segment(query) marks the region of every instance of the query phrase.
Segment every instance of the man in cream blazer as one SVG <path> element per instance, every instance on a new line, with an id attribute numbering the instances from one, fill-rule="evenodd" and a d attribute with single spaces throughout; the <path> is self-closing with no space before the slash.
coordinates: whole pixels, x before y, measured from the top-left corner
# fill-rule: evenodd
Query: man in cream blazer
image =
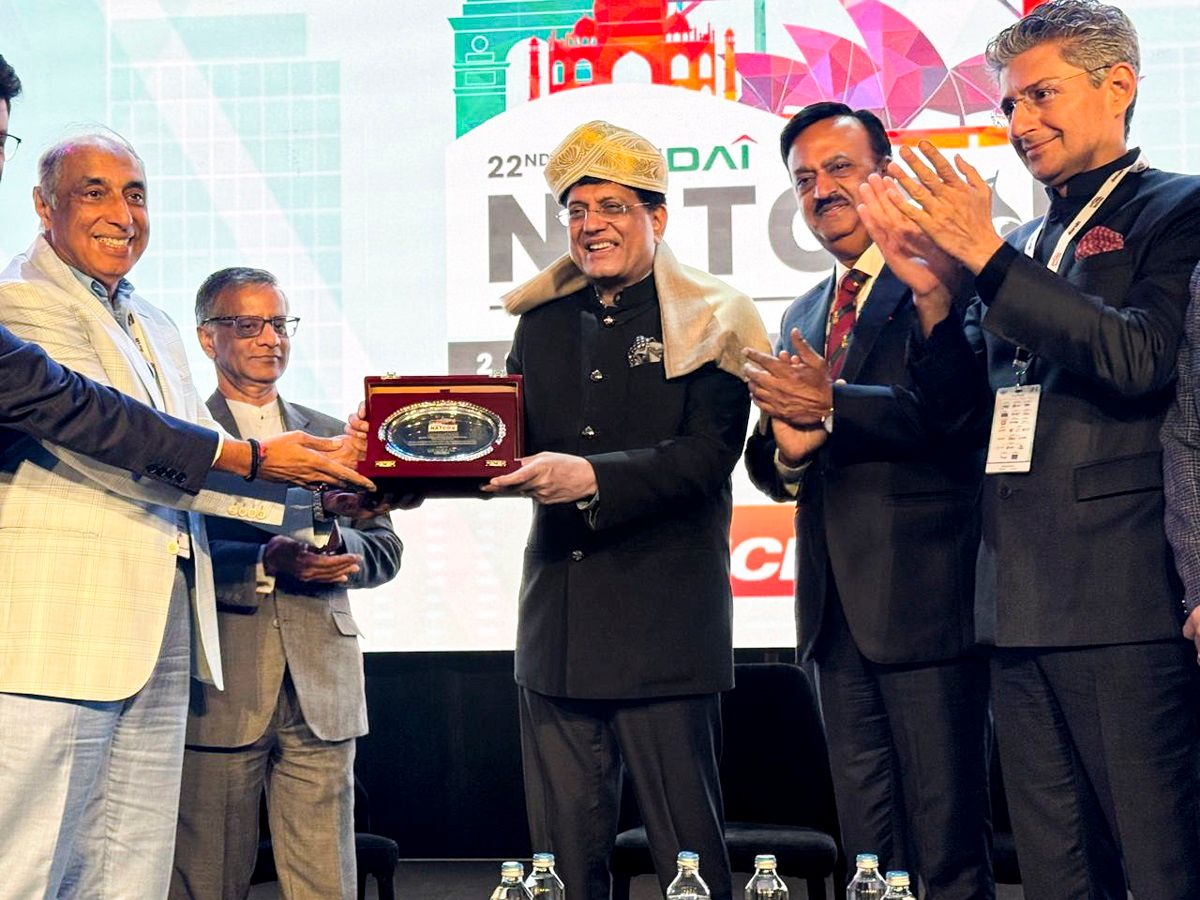
<path id="1" fill-rule="evenodd" d="M 26 440 L 10 445 L 0 456 L 0 836 L 0 899 L 59 896 L 151 898 L 165 896 L 170 873 L 188 695 L 189 659 L 199 679 L 222 684 L 212 575 L 202 513 L 241 519 L 313 541 L 310 494 L 229 481 L 237 493 L 208 488 L 195 495 L 79 456 L 54 445 Z M 133 150 L 116 136 L 92 135 L 68 139 L 44 153 L 34 199 L 44 233 L 0 275 L 0 321 L 20 337 L 39 343 L 60 363 L 174 416 L 215 428 L 192 384 L 180 336 L 170 318 L 135 294 L 124 277 L 145 249 L 149 230 L 144 169 Z"/>

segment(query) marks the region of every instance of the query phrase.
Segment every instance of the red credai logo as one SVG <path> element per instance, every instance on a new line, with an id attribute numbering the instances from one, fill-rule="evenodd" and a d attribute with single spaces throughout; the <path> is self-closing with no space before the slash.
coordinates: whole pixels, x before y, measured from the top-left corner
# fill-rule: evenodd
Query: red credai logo
<path id="1" fill-rule="evenodd" d="M 734 596 L 762 597 L 775 596 L 792 596 L 794 587 L 795 551 L 793 520 L 795 508 L 791 503 L 768 505 L 735 506 L 730 533 L 731 561 L 731 585 Z"/>

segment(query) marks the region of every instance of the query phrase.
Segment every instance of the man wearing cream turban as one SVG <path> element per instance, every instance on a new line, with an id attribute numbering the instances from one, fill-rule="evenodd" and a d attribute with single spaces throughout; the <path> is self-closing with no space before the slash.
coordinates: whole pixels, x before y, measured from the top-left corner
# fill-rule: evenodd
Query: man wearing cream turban
<path id="1" fill-rule="evenodd" d="M 523 572 L 516 655 L 527 804 L 534 846 L 554 852 L 571 898 L 607 900 L 610 889 L 608 861 L 616 831 L 622 767 L 629 771 L 662 888 L 673 879 L 678 849 L 699 851 L 701 872 L 717 899 L 732 896 L 718 770 L 720 723 L 719 692 L 733 686 L 729 570 L 730 476 L 745 439 L 750 398 L 740 377 L 743 347 L 770 348 L 752 300 L 709 275 L 679 264 L 661 239 L 667 222 L 665 159 L 646 138 L 607 123 L 591 122 L 576 128 L 551 155 L 545 175 L 569 229 L 569 253 L 504 298 L 508 311 L 520 315 L 507 368 L 524 376 L 527 451 L 520 470 L 491 480 L 488 490 L 526 494 L 536 501 Z"/>

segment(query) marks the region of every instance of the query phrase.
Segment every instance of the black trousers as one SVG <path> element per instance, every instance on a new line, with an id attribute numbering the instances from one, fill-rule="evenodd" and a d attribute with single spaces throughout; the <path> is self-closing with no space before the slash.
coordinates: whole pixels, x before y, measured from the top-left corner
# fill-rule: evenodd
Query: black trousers
<path id="1" fill-rule="evenodd" d="M 617 830 L 623 767 L 629 771 L 662 891 L 676 875 L 675 854 L 685 849 L 700 853 L 700 870 L 715 900 L 730 900 L 731 872 L 723 835 L 723 807 L 718 767 L 721 733 L 719 694 L 635 700 L 581 700 L 549 697 L 520 687 L 520 714 L 525 791 L 533 850 L 553 852 L 569 897 L 579 900 L 609 900 L 611 889 L 609 862 Z"/>
<path id="2" fill-rule="evenodd" d="M 829 598 L 814 656 L 844 849 L 850 860 L 859 852 L 876 852 L 882 868 L 909 870 L 919 894 L 929 900 L 990 900 L 995 892 L 991 864 L 991 826 L 988 781 L 991 741 L 987 660 L 982 657 L 967 657 L 929 664 L 883 665 L 865 659 L 854 643 L 837 597 Z"/>
<path id="3" fill-rule="evenodd" d="M 1194 900 L 1200 896 L 1200 791 L 1196 770 L 1200 752 L 1195 654 L 1190 642 L 1173 641 L 1055 650 L 997 649 L 992 662 L 997 731 L 1009 805 L 1026 896 L 1030 900 L 1125 899 L 1126 877 L 1136 900 Z"/>

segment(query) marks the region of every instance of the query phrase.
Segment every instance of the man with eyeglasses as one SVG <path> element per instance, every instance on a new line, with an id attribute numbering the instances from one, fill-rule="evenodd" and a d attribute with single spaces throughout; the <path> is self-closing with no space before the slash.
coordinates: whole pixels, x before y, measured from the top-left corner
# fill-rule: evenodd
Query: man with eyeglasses
<path id="1" fill-rule="evenodd" d="M 244 475 L 250 474 L 253 462 L 251 446 L 247 442 L 222 439 L 217 432 L 165 415 L 115 390 L 89 380 L 55 363 L 38 345 L 21 340 L 0 325 L 0 425 L 12 430 L 0 433 L 0 447 L 18 439 L 21 433 L 52 441 L 91 458 L 159 480 L 192 493 L 199 490 L 210 469 Z M 332 454 L 344 449 L 343 462 L 353 463 L 353 447 L 292 433 L 260 448 L 258 478 L 309 483 L 364 483 Z M 21 83 L 12 66 L 0 55 L 0 177 L 5 163 L 20 145 L 20 138 L 7 132 L 12 102 L 22 91 Z"/>
<path id="2" fill-rule="evenodd" d="M 342 519 L 328 545 L 320 553 L 306 543 L 245 524 L 208 519 L 225 687 L 195 684 L 189 713 L 171 898 L 245 897 L 258 854 L 259 799 L 265 787 L 277 873 L 289 896 L 352 897 L 356 895 L 353 764 L 356 738 L 367 731 L 362 655 L 346 589 L 377 587 L 399 572 L 402 547 L 386 515 L 354 524 Z M 217 389 L 206 401 L 214 419 L 235 436 L 263 440 L 292 429 L 327 435 L 342 433 L 342 421 L 281 398 L 276 384 L 286 370 L 299 318 L 289 315 L 287 299 L 271 273 L 254 268 L 227 268 L 210 275 L 198 290 L 195 307 L 199 342 L 216 367 Z"/>
<path id="3" fill-rule="evenodd" d="M 12 66 L 0 54 L 0 115 L 0 179 L 2 177 L 5 159 L 14 153 L 21 142 L 19 138 L 8 132 L 9 120 L 11 112 L 11 103 L 21 92 L 22 88 L 21 83 Z"/>
<path id="4" fill-rule="evenodd" d="M 783 315 L 775 356 L 748 351 L 747 374 L 753 400 L 763 414 L 747 445 L 745 460 L 752 482 L 773 499 L 796 503 L 796 625 L 798 658 L 815 665 L 845 853 L 874 852 L 887 868 L 908 870 L 929 900 L 986 900 L 994 896 L 990 856 L 988 769 L 991 754 L 988 663 L 976 646 L 973 623 L 973 574 L 978 545 L 982 439 L 946 440 L 923 424 L 926 414 L 907 367 L 909 334 L 922 325 L 909 288 L 889 269 L 856 211 L 859 185 L 872 173 L 884 172 L 893 152 L 885 128 L 876 115 L 832 101 L 801 108 L 781 132 L 780 149 L 804 219 L 815 238 L 834 257 L 834 273 L 800 296 Z"/>
<path id="5" fill-rule="evenodd" d="M 310 543 L 324 543 L 332 523 L 308 491 L 285 492 L 243 482 L 209 483 L 196 495 L 92 461 L 54 443 L 22 440 L 0 450 L 0 787 L 0 899 L 40 896 L 164 897 L 170 880 L 190 673 L 219 686 L 222 678 L 209 547 L 202 514 L 242 519 Z M 149 235 L 148 190 L 143 165 L 131 147 L 112 132 L 68 137 L 42 154 L 34 200 L 43 233 L 0 274 L 0 321 L 20 337 L 38 342 L 56 361 L 157 409 L 217 430 L 195 393 L 179 333 L 166 315 L 137 295 L 125 277 L 146 248 Z M 250 479 L 262 460 L 251 438 Z"/>
<path id="6" fill-rule="evenodd" d="M 1051 0 L 999 34 L 986 49 L 987 64 L 998 74 L 1010 143 L 1050 198 L 1048 214 L 1001 239 L 991 224 L 991 191 L 975 170 L 961 159 L 953 167 L 930 144 L 901 153 L 916 175 L 889 170 L 913 202 L 876 176 L 862 192 L 865 216 L 894 270 L 916 283 L 928 270 L 915 260 L 948 256 L 974 275 L 978 297 L 963 323 L 933 292 L 914 297 L 938 323 L 913 349 L 913 374 L 946 429 L 991 429 L 977 585 L 981 629 L 995 641 L 992 670 L 998 740 L 1025 892 L 1037 898 L 1126 897 L 1126 881 L 1135 896 L 1166 900 L 1200 897 L 1200 833 L 1195 649 L 1180 637 L 1182 595 L 1163 528 L 1162 424 L 1173 400 L 1190 276 L 1200 254 L 1200 179 L 1153 170 L 1126 138 L 1138 87 L 1139 49 L 1134 26 L 1119 9 L 1089 0 Z"/>
<path id="7" fill-rule="evenodd" d="M 744 442 L 750 398 L 740 377 L 743 345 L 769 350 L 765 331 L 751 300 L 711 276 L 679 264 L 662 240 L 666 224 L 666 161 L 652 143 L 627 129 L 597 121 L 577 127 L 551 154 L 544 175 L 563 208 L 570 252 L 504 298 L 508 311 L 520 315 L 508 361 L 508 371 L 523 375 L 527 455 L 518 471 L 492 479 L 486 490 L 526 495 L 535 500 L 521 587 L 516 654 L 526 798 L 533 844 L 555 852 L 569 897 L 596 900 L 610 896 L 609 858 L 615 837 L 623 767 L 633 784 L 662 889 L 675 875 L 675 855 L 682 847 L 700 852 L 700 870 L 717 898 L 731 895 L 717 764 L 720 733 L 719 692 L 733 686 L 729 570 L 730 476 Z"/>

